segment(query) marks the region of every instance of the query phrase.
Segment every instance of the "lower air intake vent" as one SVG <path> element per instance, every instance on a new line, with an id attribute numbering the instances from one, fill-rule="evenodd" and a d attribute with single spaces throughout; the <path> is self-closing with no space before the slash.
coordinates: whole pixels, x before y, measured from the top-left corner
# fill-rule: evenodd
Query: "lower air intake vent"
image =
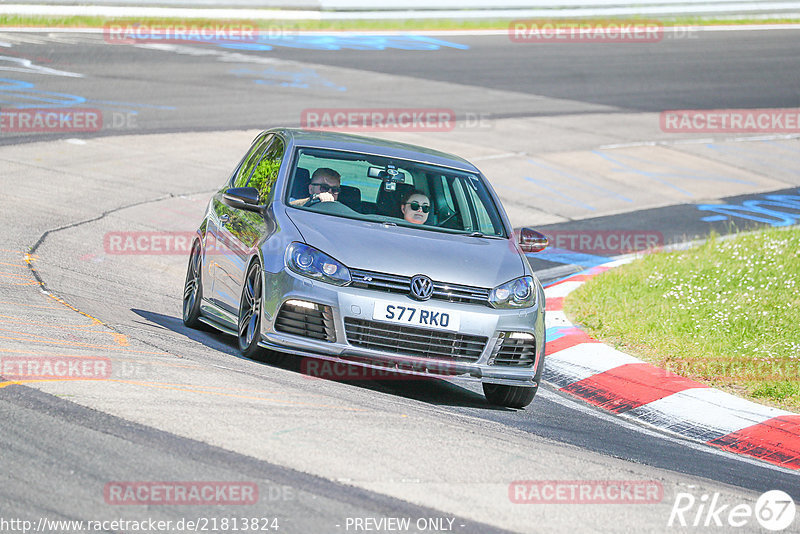
<path id="1" fill-rule="evenodd" d="M 490 364 L 497 365 L 525 367 L 529 367 L 534 363 L 536 356 L 536 342 L 533 334 L 520 332 L 502 332 L 495 347 L 494 352 L 489 360 Z"/>
<path id="2" fill-rule="evenodd" d="M 283 304 L 275 320 L 275 331 L 330 342 L 335 341 L 335 329 L 333 325 L 333 315 L 330 307 L 304 301 L 290 300 Z"/>
<path id="3" fill-rule="evenodd" d="M 344 321 L 348 342 L 352 345 L 387 352 L 417 357 L 442 359 L 466 362 L 474 362 L 478 360 L 487 341 L 487 337 L 461 334 L 452 332 L 437 331 L 347 317 Z"/>

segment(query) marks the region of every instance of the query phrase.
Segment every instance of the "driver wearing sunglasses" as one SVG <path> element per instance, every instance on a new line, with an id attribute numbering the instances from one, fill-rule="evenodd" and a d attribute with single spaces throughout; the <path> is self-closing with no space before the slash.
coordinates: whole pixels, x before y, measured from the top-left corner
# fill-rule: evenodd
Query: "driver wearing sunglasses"
<path id="1" fill-rule="evenodd" d="M 290 204 L 296 206 L 303 206 L 312 201 L 328 202 L 337 201 L 341 188 L 340 184 L 341 180 L 340 174 L 336 171 L 330 168 L 323 167 L 317 169 L 313 174 L 310 183 L 308 187 L 310 196 L 305 198 L 290 201 Z"/>
<path id="2" fill-rule="evenodd" d="M 418 190 L 412 190 L 403 195 L 400 208 L 404 218 L 408 222 L 419 224 L 423 224 L 427 221 L 431 207 L 429 198 L 422 192 Z"/>

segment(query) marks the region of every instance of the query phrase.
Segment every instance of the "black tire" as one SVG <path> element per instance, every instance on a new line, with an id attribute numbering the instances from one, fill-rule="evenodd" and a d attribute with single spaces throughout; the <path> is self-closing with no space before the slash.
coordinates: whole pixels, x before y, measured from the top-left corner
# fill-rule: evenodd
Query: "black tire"
<path id="1" fill-rule="evenodd" d="M 484 393 L 489 403 L 496 405 L 512 408 L 523 408 L 529 405 L 533 400 L 541 383 L 541 377 L 544 367 L 545 357 L 544 350 L 540 351 L 540 360 L 534 378 L 534 382 L 538 385 L 535 387 L 512 386 L 484 383 L 482 384 Z"/>
<path id="2" fill-rule="evenodd" d="M 263 359 L 263 349 L 258 346 L 260 339 L 261 308 L 263 299 L 262 290 L 262 271 L 259 261 L 253 261 L 248 269 L 244 284 L 240 301 L 238 323 L 238 343 L 240 351 L 245 357 L 253 359 Z"/>
<path id="3" fill-rule="evenodd" d="M 512 408 L 523 408 L 529 405 L 535 397 L 538 387 L 513 386 L 485 383 L 483 383 L 483 391 L 489 403 L 496 405 Z"/>
<path id="4" fill-rule="evenodd" d="M 184 289 L 182 318 L 185 326 L 195 329 L 205 329 L 205 325 L 199 320 L 200 316 L 200 306 L 202 298 L 202 264 L 200 244 L 196 241 L 193 245 L 189 261 Z"/>

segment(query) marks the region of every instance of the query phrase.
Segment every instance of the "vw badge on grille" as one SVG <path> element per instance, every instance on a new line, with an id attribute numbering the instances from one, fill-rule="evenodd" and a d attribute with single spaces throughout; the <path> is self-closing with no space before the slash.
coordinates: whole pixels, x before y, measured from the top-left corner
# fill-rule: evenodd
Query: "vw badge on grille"
<path id="1" fill-rule="evenodd" d="M 433 293 L 434 286 L 432 281 L 429 277 L 422 275 L 416 275 L 411 279 L 410 290 L 410 295 L 416 299 L 422 301 L 430 299 Z"/>

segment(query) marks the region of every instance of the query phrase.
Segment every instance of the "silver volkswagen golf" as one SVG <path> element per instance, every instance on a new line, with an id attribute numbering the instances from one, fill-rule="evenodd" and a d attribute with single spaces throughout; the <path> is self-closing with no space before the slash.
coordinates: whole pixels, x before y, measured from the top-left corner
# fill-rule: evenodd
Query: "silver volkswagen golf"
<path id="1" fill-rule="evenodd" d="M 527 228 L 514 232 L 493 190 L 477 168 L 459 157 L 421 147 L 347 134 L 279 128 L 260 133 L 223 187 L 212 198 L 192 246 L 183 299 L 183 322 L 191 328 L 210 326 L 237 337 L 242 354 L 253 359 L 266 350 L 412 375 L 480 381 L 489 403 L 520 408 L 533 401 L 545 362 L 544 293 L 525 256 L 548 246 L 544 235 Z"/>

